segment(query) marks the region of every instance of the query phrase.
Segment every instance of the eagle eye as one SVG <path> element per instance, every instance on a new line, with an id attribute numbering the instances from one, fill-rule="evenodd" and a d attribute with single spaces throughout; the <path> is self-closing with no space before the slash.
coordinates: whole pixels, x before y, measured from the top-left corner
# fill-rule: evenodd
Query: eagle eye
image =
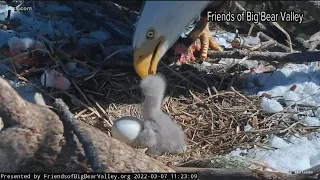
<path id="1" fill-rule="evenodd" d="M 147 31 L 146 36 L 147 39 L 153 39 L 153 38 L 155 34 L 155 30 L 153 29 L 151 29 Z"/>

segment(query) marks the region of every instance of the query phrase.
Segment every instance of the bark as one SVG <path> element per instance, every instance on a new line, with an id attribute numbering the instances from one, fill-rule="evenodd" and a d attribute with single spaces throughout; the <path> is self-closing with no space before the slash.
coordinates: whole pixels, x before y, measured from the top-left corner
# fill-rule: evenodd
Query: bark
<path id="1" fill-rule="evenodd" d="M 0 133 L 0 171 L 3 172 L 55 172 L 92 172 L 85 152 L 84 154 L 83 146 L 73 132 L 75 129 L 69 129 L 69 125 L 64 127 L 58 116 L 52 111 L 46 107 L 29 103 L 22 99 L 16 91 L 5 80 L 0 78 L 0 115 L 3 119 L 4 127 Z M 97 160 L 101 163 L 102 167 L 109 167 L 105 170 L 100 168 L 100 171 L 109 172 L 174 172 L 171 168 L 167 167 L 163 164 L 139 151 L 130 147 L 124 143 L 112 138 L 105 133 L 94 127 L 78 121 L 79 128 L 88 140 L 92 141 L 90 145 L 83 145 L 93 149 L 96 153 Z"/>
<path id="2" fill-rule="evenodd" d="M 57 145 L 64 144 L 63 140 L 63 126 L 57 115 L 50 110 L 46 108 L 26 102 L 18 94 L 5 80 L 0 78 L 0 116 L 4 122 L 4 127 L 0 133 L 0 172 L 17 172 L 21 166 L 22 166 L 35 156 L 46 164 L 48 165 L 53 164 L 62 147 Z"/>
<path id="3" fill-rule="evenodd" d="M 287 5 L 298 6 L 299 8 L 304 10 L 310 13 L 315 20 L 319 23 L 320 23 L 320 1 L 314 1 L 306 0 L 304 1 L 285 1 L 285 2 Z"/>
<path id="4" fill-rule="evenodd" d="M 235 51 L 227 51 L 221 52 L 209 51 L 208 53 L 208 57 L 213 58 L 243 58 L 247 56 L 248 56 L 248 60 L 261 60 L 269 62 L 273 61 L 277 61 L 283 63 L 297 63 L 314 62 L 319 60 L 320 58 L 320 52 L 316 51 L 288 53 L 280 52 L 261 52 L 257 51 L 241 50 L 237 50 Z"/>

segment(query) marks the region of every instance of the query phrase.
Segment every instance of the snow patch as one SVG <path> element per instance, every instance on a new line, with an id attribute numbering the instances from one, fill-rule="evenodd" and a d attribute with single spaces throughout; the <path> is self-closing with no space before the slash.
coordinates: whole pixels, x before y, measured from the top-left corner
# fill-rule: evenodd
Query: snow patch
<path id="1" fill-rule="evenodd" d="M 320 122 L 318 118 L 313 117 L 309 117 L 309 116 L 305 118 L 304 121 L 308 126 L 320 126 Z"/>
<path id="2" fill-rule="evenodd" d="M 290 139 L 296 139 L 292 143 L 288 143 L 284 140 L 278 137 L 272 137 L 270 143 L 274 146 L 280 147 L 278 149 L 272 150 L 268 150 L 260 148 L 254 148 L 249 150 L 244 156 L 252 158 L 254 160 L 266 163 L 271 167 L 285 173 L 289 173 L 290 171 L 305 170 L 317 165 L 320 164 L 320 138 L 315 136 L 309 140 L 306 138 L 299 138 L 295 137 Z M 241 151 L 237 149 L 229 154 L 237 156 L 242 156 Z"/>
<path id="3" fill-rule="evenodd" d="M 281 138 L 280 138 L 276 136 L 272 136 L 270 140 L 270 146 L 274 148 L 278 148 L 289 147 L 290 145 L 290 144 Z"/>
<path id="4" fill-rule="evenodd" d="M 273 99 L 269 99 L 265 97 L 263 97 L 261 102 L 261 106 L 262 110 L 263 110 L 269 113 L 277 113 L 283 111 L 283 107 L 278 101 Z"/>

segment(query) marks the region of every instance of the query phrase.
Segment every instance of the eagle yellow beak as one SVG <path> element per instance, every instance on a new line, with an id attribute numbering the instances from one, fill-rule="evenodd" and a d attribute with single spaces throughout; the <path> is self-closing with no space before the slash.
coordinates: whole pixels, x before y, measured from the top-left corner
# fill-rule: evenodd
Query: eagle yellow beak
<path id="1" fill-rule="evenodd" d="M 139 47 L 134 49 L 134 58 L 133 62 L 134 64 L 134 68 L 137 74 L 142 78 L 143 78 L 149 75 L 153 75 L 156 74 L 158 62 L 161 57 L 160 56 L 159 50 L 161 46 L 162 40 L 164 38 L 160 37 L 159 38 L 151 40 L 147 40 Z"/>

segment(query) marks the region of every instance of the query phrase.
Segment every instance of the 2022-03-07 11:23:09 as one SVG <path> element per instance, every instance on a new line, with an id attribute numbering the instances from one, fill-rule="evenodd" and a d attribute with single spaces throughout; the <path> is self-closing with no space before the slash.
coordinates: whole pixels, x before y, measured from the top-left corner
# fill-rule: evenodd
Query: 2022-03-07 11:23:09
<path id="1" fill-rule="evenodd" d="M 180 180 L 189 179 L 198 179 L 198 174 L 196 173 L 134 173 L 133 175 L 133 179 L 182 179 Z"/>

